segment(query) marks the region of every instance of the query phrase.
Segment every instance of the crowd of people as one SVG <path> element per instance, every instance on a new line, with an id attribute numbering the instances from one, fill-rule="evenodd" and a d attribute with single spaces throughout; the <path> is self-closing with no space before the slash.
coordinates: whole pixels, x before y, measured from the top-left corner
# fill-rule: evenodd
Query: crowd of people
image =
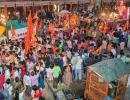
<path id="1" fill-rule="evenodd" d="M 42 100 L 46 97 L 44 95 L 42 92 L 45 86 L 44 82 L 45 79 L 49 80 L 53 82 L 53 88 L 57 88 L 58 83 L 60 82 L 68 86 L 75 80 L 83 80 L 88 66 L 96 63 L 106 59 L 120 58 L 126 55 L 125 54 L 124 49 L 130 49 L 130 33 L 124 23 L 117 23 L 115 27 L 113 26 L 108 26 L 108 24 L 102 21 L 99 17 L 98 13 L 99 13 L 98 9 L 94 9 L 91 11 L 79 12 L 79 18 L 80 22 L 78 26 L 70 27 L 65 30 L 59 30 L 55 31 L 55 36 L 51 37 L 51 32 L 46 31 L 48 24 L 53 19 L 49 19 L 45 16 L 43 22 L 44 31 L 39 33 L 35 35 L 37 45 L 31 45 L 28 53 L 25 58 L 24 52 L 25 48 L 24 39 L 14 40 L 8 40 L 6 44 L 2 41 L 0 48 L 0 100 L 4 100 L 4 98 L 10 100 L 28 100 L 30 99 L 37 100 L 41 99 Z M 89 22 L 83 22 L 82 19 L 89 16 Z M 52 17 L 56 18 L 55 12 Z M 103 29 L 98 29 L 100 25 Z M 104 29 L 105 26 L 108 29 Z"/>

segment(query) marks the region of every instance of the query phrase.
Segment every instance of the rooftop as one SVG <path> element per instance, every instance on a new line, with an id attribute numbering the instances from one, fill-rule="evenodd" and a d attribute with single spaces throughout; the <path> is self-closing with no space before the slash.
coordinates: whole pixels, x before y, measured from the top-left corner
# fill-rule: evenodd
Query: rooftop
<path id="1" fill-rule="evenodd" d="M 100 75 L 103 79 L 109 83 L 112 81 L 117 80 L 123 76 L 129 73 L 130 73 L 130 64 L 128 64 L 124 63 L 121 59 L 108 59 L 110 60 L 105 60 L 90 66 L 89 69 L 90 70 L 94 71 L 96 74 Z"/>

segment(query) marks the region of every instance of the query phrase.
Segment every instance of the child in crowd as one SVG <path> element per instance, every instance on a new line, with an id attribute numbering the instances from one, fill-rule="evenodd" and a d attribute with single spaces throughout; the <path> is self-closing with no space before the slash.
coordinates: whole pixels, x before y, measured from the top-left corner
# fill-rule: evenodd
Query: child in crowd
<path id="1" fill-rule="evenodd" d="M 47 68 L 46 67 L 47 76 L 48 80 L 53 81 L 53 72 L 51 67 Z"/>

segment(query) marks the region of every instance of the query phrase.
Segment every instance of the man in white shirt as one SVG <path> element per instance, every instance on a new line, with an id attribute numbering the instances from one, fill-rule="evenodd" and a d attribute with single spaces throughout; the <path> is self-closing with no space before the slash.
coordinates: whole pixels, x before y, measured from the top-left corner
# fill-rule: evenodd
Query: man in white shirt
<path id="1" fill-rule="evenodd" d="M 6 65 L 4 67 L 5 74 L 4 72 L 5 80 L 6 81 L 8 79 L 10 79 L 10 72 Z"/>
<path id="2" fill-rule="evenodd" d="M 83 75 L 82 71 L 83 73 L 82 68 L 83 67 L 82 64 L 83 60 L 82 59 L 79 55 L 78 57 L 77 60 L 78 58 L 75 68 L 75 79 L 78 80 L 82 80 L 82 73 Z"/>
<path id="3" fill-rule="evenodd" d="M 75 52 L 75 54 L 73 53 L 72 52 L 72 57 L 71 61 L 72 67 L 72 74 L 74 79 L 75 77 L 75 69 L 77 62 L 78 58 L 77 60 L 78 56 Z"/>
<path id="4" fill-rule="evenodd" d="M 24 74 L 23 80 L 26 86 L 30 86 L 31 88 L 31 79 L 29 75 L 29 72 L 27 72 L 25 76 Z"/>
<path id="5" fill-rule="evenodd" d="M 32 72 L 33 68 L 34 65 L 32 61 L 31 62 L 29 58 L 26 65 L 27 65 L 27 70 L 28 72 Z"/>
<path id="6" fill-rule="evenodd" d="M 20 77 L 17 69 L 14 67 L 14 80 L 16 77 Z"/>

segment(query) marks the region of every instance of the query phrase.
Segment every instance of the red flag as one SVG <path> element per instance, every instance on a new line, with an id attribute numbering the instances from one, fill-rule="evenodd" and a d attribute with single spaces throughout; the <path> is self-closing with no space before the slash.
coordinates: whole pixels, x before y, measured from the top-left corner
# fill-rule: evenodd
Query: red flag
<path id="1" fill-rule="evenodd" d="M 12 37 L 16 34 L 12 23 L 10 20 L 11 29 Z"/>
<path id="2" fill-rule="evenodd" d="M 26 4 L 24 2 L 23 10 L 24 12 L 24 16 L 26 16 Z"/>
<path id="3" fill-rule="evenodd" d="M 29 13 L 27 24 L 28 22 L 28 29 L 26 34 L 25 43 L 25 57 L 28 52 L 30 48 L 31 34 L 33 33 L 33 29 L 32 22 L 31 11 L 30 14 Z"/>
<path id="4" fill-rule="evenodd" d="M 40 23 L 38 27 L 38 31 L 41 31 L 42 29 L 42 20 L 41 18 Z"/>

